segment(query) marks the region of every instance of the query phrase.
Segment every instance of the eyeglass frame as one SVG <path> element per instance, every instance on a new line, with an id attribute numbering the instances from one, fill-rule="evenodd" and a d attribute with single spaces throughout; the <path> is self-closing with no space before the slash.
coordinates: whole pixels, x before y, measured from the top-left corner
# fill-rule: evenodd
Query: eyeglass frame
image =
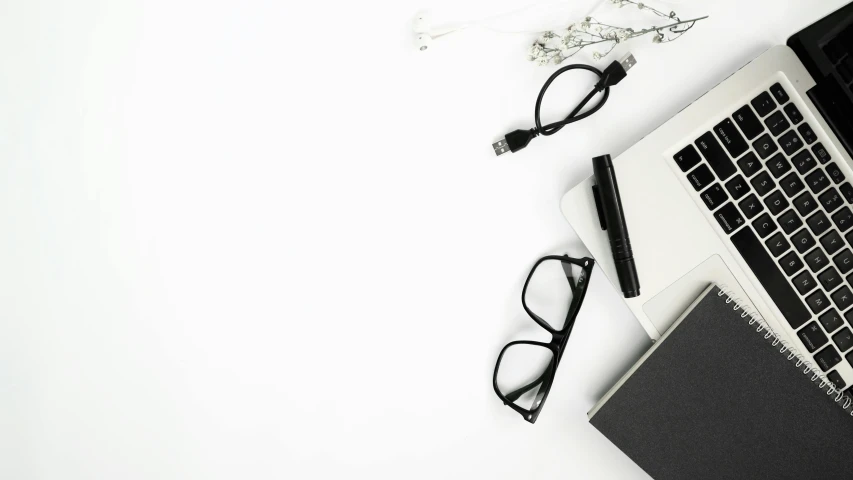
<path id="1" fill-rule="evenodd" d="M 581 306 L 585 297 L 590 276 L 595 262 L 592 258 L 586 257 L 579 259 L 572 258 L 566 255 L 550 255 L 540 258 L 533 266 L 524 284 L 522 291 L 522 305 L 527 314 L 540 326 L 552 335 L 552 340 L 548 343 L 525 340 L 513 341 L 504 346 L 500 353 L 496 362 L 493 379 L 493 385 L 495 392 L 504 404 L 516 411 L 529 423 L 534 424 L 538 417 L 550 391 L 560 361 Z M 531 279 L 539 266 L 549 260 L 559 260 L 572 290 L 572 297 L 563 327 L 559 331 L 553 328 L 529 308 L 526 302 L 526 293 Z M 549 368 L 529 384 L 513 391 L 507 395 L 515 396 L 511 399 L 500 391 L 497 381 L 498 374 L 503 356 L 508 349 L 515 345 L 532 345 L 549 349 L 553 355 Z M 535 386 L 541 384 L 540 392 L 542 395 L 540 400 L 534 404 L 532 409 L 526 409 L 516 405 L 514 401 Z M 580 266 L 581 272 L 575 284 L 570 265 Z"/>

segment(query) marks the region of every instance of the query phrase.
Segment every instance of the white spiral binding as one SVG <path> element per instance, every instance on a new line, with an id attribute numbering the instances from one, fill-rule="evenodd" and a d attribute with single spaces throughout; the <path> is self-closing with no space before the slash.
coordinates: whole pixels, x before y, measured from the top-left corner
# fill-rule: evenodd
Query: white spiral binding
<path id="1" fill-rule="evenodd" d="M 749 317 L 749 325 L 753 326 L 758 323 L 756 332 L 760 333 L 766 331 L 764 338 L 768 340 L 773 337 L 771 346 L 775 347 L 781 344 L 780 353 L 790 352 L 787 358 L 790 362 L 796 357 L 795 368 L 805 365 L 804 375 L 812 374 L 811 381 L 815 382 L 820 379 L 819 389 L 828 386 L 827 391 L 828 396 L 836 395 L 835 402 L 841 405 L 844 410 L 850 407 L 853 402 L 849 396 L 845 396 L 835 385 L 824 376 L 823 372 L 818 369 L 783 338 L 777 335 L 761 316 L 750 308 L 748 303 L 735 296 L 732 291 L 722 284 L 719 288 L 718 296 L 725 296 L 727 304 L 734 302 L 734 310 L 742 310 L 741 318 Z M 853 409 L 849 413 L 853 417 Z"/>

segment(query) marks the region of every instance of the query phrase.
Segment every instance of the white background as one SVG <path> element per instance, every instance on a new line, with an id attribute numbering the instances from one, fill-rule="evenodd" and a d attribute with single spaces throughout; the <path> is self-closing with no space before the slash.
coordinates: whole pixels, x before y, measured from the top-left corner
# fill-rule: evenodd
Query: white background
<path id="1" fill-rule="evenodd" d="M 645 474 L 587 423 L 586 411 L 651 343 L 598 269 L 547 403 L 536 425 L 530 425 L 495 398 L 490 381 L 497 352 L 510 339 L 544 339 L 520 308 L 520 287 L 534 259 L 549 253 L 586 254 L 558 210 L 558 199 L 591 171 L 589 158 L 604 153 L 617 154 L 762 51 L 846 1 L 684 1 L 660 6 L 686 16 L 712 15 L 675 43 L 657 46 L 642 38 L 629 45 L 639 62 L 598 114 L 516 154 L 494 157 L 490 144 L 509 130 L 531 127 L 535 94 L 555 67 L 536 67 L 524 58 L 535 35 L 497 33 L 475 28 L 440 39 L 427 53 L 414 50 L 409 22 L 420 8 L 431 8 L 437 25 L 534 6 L 491 24 L 496 28 L 524 30 L 558 26 L 584 17 L 599 1 L 544 2 L 423 0 L 339 2 L 155 0 L 0 1 L 0 362 L 0 479 L 449 478 L 645 478 Z M 594 83 L 589 74 L 574 72 L 560 80 L 546 98 L 546 121 L 566 112 Z"/>

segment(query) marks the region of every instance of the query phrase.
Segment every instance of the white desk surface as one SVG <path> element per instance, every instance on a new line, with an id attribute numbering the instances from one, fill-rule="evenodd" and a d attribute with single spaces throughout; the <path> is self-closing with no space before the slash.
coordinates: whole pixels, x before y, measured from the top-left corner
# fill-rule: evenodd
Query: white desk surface
<path id="1" fill-rule="evenodd" d="M 0 16 L 0 166 L 0 443 L 0 479 L 450 478 L 541 479 L 646 478 L 645 474 L 587 423 L 585 412 L 651 343 L 598 270 L 547 403 L 536 425 L 530 426 L 495 397 L 490 381 L 499 348 L 512 339 L 543 338 L 520 308 L 520 287 L 533 260 L 546 253 L 586 254 L 557 207 L 562 193 L 591 172 L 589 158 L 607 152 L 617 154 L 760 52 L 846 1 L 685 1 L 673 7 L 681 16 L 712 15 L 676 43 L 658 46 L 643 38 L 630 45 L 639 62 L 602 111 L 551 138 L 538 139 L 521 153 L 495 158 L 489 145 L 509 129 L 531 126 L 535 94 L 554 68 L 538 68 L 524 59 L 533 35 L 501 35 L 474 29 L 440 40 L 427 55 L 412 49 L 408 22 L 419 8 L 431 7 L 437 22 L 480 17 L 524 6 L 512 1 L 413 0 L 376 2 L 324 2 L 149 0 L 4 2 Z M 498 22 L 505 28 L 547 26 L 579 18 L 597 1 L 555 3 L 523 14 L 531 23 Z M 566 76 L 546 98 L 545 115 L 552 119 L 588 90 L 593 80 L 581 73 Z"/>

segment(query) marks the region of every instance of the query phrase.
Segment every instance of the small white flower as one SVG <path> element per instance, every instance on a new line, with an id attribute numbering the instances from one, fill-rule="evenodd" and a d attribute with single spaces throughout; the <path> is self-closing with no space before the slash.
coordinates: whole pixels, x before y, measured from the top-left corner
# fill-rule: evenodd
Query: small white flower
<path id="1" fill-rule="evenodd" d="M 663 34 L 659 33 L 659 32 L 653 36 L 652 39 L 653 43 L 663 43 L 661 42 L 665 39 L 664 38 Z"/>
<path id="2" fill-rule="evenodd" d="M 542 57 L 537 60 L 537 65 L 541 66 L 545 66 L 549 63 L 549 59 L 547 58 Z"/>
<path id="3" fill-rule="evenodd" d="M 554 64 L 557 65 L 559 65 L 563 60 L 563 59 L 562 55 L 558 54 L 556 54 L 552 59 Z"/>
<path id="4" fill-rule="evenodd" d="M 645 8 L 645 6 L 642 2 L 637 4 L 638 9 L 642 9 L 641 10 Z"/>
<path id="5" fill-rule="evenodd" d="M 594 60 L 599 60 L 604 56 L 599 52 L 594 52 L 592 56 Z"/>
<path id="6" fill-rule="evenodd" d="M 529 53 L 529 55 L 535 58 L 541 57 L 544 53 L 544 52 L 540 44 L 536 43 L 534 43 L 531 47 Z"/>

